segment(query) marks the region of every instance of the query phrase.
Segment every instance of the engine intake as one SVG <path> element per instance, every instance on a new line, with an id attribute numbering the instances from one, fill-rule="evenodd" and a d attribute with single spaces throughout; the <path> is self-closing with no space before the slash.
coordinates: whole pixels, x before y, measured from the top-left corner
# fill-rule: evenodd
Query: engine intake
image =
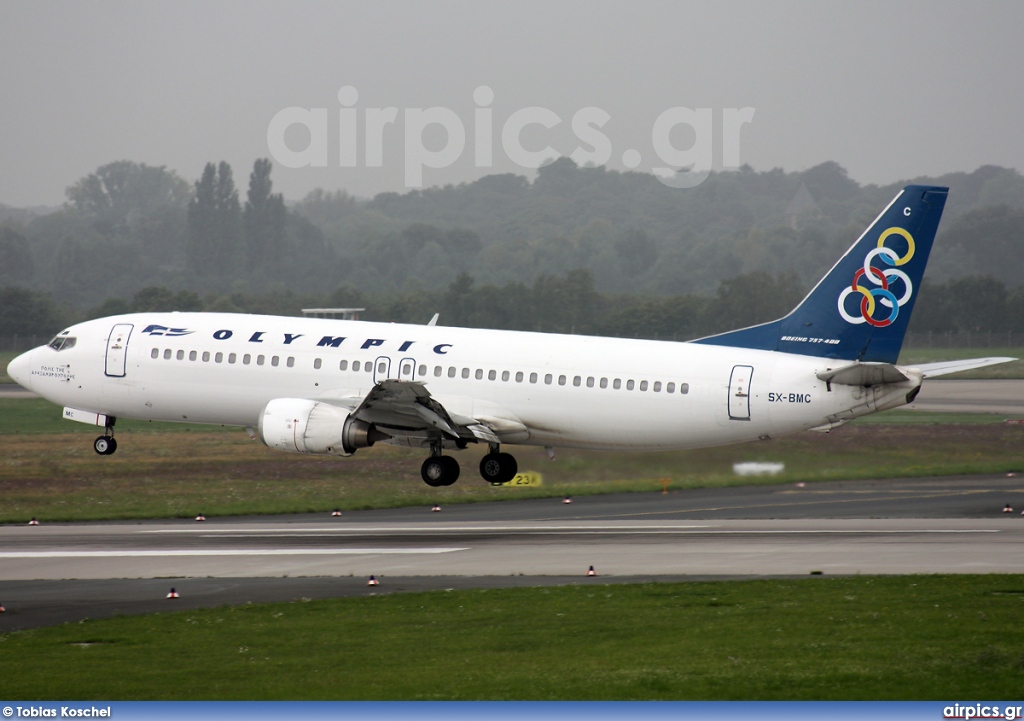
<path id="1" fill-rule="evenodd" d="M 388 435 L 377 430 L 373 425 L 351 417 L 350 413 L 344 409 L 322 402 L 305 399 L 282 398 L 274 400 L 267 404 L 260 416 L 258 430 L 261 441 L 269 447 L 292 452 L 349 456 L 358 449 L 372 446 L 376 441 L 388 439 Z"/>

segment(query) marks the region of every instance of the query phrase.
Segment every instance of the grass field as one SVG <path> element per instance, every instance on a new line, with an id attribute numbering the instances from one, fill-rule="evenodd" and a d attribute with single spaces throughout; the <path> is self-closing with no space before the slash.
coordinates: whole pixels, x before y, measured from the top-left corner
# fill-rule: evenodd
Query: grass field
<path id="1" fill-rule="evenodd" d="M 475 471 L 484 449 L 473 447 L 457 454 L 464 471 L 462 480 L 450 488 L 430 489 L 419 479 L 420 453 L 381 444 L 346 458 L 291 454 L 269 449 L 237 429 L 125 421 L 118 425 L 119 450 L 112 456 L 96 456 L 90 444 L 98 428 L 62 420 L 58 407 L 36 399 L 0 399 L 0 522 L 24 522 L 33 517 L 49 521 L 182 517 L 311 512 L 496 500 L 529 497 L 658 490 L 666 482 L 671 489 L 763 483 L 1003 472 L 1024 470 L 1024 425 L 1006 425 L 1000 416 L 932 414 L 937 422 L 924 422 L 913 413 L 881 414 L 870 422 L 858 422 L 826 434 L 806 433 L 766 441 L 690 451 L 647 453 L 560 451 L 552 463 L 541 448 L 517 448 L 521 469 L 542 472 L 545 484 L 539 488 L 496 488 L 484 484 Z M 732 463 L 749 461 L 782 462 L 786 469 L 778 476 L 758 478 L 734 476 Z"/>
<path id="2" fill-rule="evenodd" d="M 572 587 L 444 592 L 236 607 L 87 622 L 0 635 L 0 654 L 8 660 L 0 677 L 0 696 L 7 699 L 208 700 L 246 699 L 523 700 L 640 700 L 729 699 L 842 700 L 1019 699 L 1024 678 L 1024 575 L 818 578 L 620 586 L 583 583 Z"/>

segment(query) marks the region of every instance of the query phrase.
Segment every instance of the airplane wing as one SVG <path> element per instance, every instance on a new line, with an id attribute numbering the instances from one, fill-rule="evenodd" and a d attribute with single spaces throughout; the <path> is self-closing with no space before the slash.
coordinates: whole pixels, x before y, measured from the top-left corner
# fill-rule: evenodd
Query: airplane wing
<path id="1" fill-rule="evenodd" d="M 919 365 L 915 366 L 923 372 L 925 378 L 934 377 L 983 367 L 1018 360 L 1011 357 L 989 357 L 939 362 Z"/>
<path id="2" fill-rule="evenodd" d="M 924 379 L 1016 360 L 1009 357 L 989 357 L 982 358 L 947 361 L 903 367 L 885 363 L 856 363 L 839 368 L 820 371 L 816 374 L 819 379 L 831 383 L 845 385 L 860 385 L 867 386 L 901 382 L 910 379 L 905 371 L 912 369 L 920 370 Z"/>
<path id="3" fill-rule="evenodd" d="M 402 439 L 408 444 L 438 438 L 456 442 L 483 442 L 496 444 L 502 442 L 496 432 L 526 431 L 524 424 L 510 419 L 498 419 L 500 423 L 450 413 L 437 399 L 433 398 L 422 382 L 387 379 L 378 383 L 352 412 L 352 417 L 375 426 L 381 431 Z"/>

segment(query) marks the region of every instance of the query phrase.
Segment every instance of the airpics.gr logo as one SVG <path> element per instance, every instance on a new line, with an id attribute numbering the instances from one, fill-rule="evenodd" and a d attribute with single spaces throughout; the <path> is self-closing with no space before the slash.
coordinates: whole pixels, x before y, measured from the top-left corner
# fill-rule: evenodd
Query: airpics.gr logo
<path id="1" fill-rule="evenodd" d="M 853 324 L 867 323 L 879 328 L 891 325 L 899 315 L 899 310 L 913 295 L 913 284 L 907 274 L 895 267 L 904 265 L 914 257 L 915 243 L 911 234 L 903 228 L 891 227 L 881 233 L 877 246 L 866 255 L 863 266 L 856 271 L 851 284 L 840 293 L 838 300 L 838 309 L 841 316 L 846 322 Z M 847 299 L 854 294 L 860 294 L 859 316 L 847 312 Z M 886 241 L 893 237 L 892 244 L 900 243 L 892 236 L 898 236 L 905 241 L 906 249 L 902 256 L 897 249 L 886 247 Z M 871 264 L 877 257 L 885 267 L 876 267 Z M 899 289 L 902 282 L 902 294 L 898 298 L 894 291 Z"/>

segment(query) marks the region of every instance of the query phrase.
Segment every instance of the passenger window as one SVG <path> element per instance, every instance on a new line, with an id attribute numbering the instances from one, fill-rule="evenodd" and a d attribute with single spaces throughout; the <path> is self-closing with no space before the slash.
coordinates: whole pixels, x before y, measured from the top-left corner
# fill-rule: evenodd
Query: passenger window
<path id="1" fill-rule="evenodd" d="M 483 370 L 481 369 L 477 369 L 475 373 L 475 377 L 478 381 L 483 379 Z"/>
<path id="2" fill-rule="evenodd" d="M 184 351 L 179 349 L 176 353 L 176 359 L 180 361 L 184 359 Z"/>
<path id="3" fill-rule="evenodd" d="M 600 388 L 605 389 L 608 387 L 608 379 L 606 378 L 601 378 L 600 383 Z"/>
<path id="4" fill-rule="evenodd" d="M 218 351 L 215 355 L 214 359 L 216 363 L 222 363 L 223 361 L 223 353 Z"/>
<path id="5" fill-rule="evenodd" d="M 434 371 L 434 377 L 440 377 L 442 376 L 443 368 L 440 366 L 435 366 Z"/>
<path id="6" fill-rule="evenodd" d="M 616 378 L 613 382 L 613 389 L 617 390 L 621 388 L 621 379 Z"/>
<path id="7" fill-rule="evenodd" d="M 457 373 L 457 369 L 454 367 L 449 367 L 448 372 L 447 374 L 449 378 L 455 378 Z"/>
<path id="8" fill-rule="evenodd" d="M 582 379 L 580 376 L 575 376 L 573 380 L 573 383 L 574 387 L 578 387 L 581 385 Z"/>
<path id="9" fill-rule="evenodd" d="M 495 381 L 497 376 L 497 374 L 495 370 L 490 370 L 488 373 L 488 379 L 491 381 Z"/>
<path id="10" fill-rule="evenodd" d="M 272 356 L 271 361 L 271 365 L 276 368 L 279 364 L 279 357 L 275 355 L 276 356 Z"/>
<path id="11" fill-rule="evenodd" d="M 536 384 L 538 380 L 538 374 L 534 372 L 530 374 L 530 377 L 529 382 L 532 384 Z"/>
<path id="12" fill-rule="evenodd" d="M 419 370 L 419 374 L 421 377 L 426 375 L 427 371 L 427 366 L 425 365 L 420 365 Z"/>
<path id="13" fill-rule="evenodd" d="M 370 361 L 366 361 L 363 365 L 364 365 L 364 371 L 368 373 L 372 372 L 372 364 Z"/>
<path id="14" fill-rule="evenodd" d="M 169 349 L 165 349 L 164 352 L 163 357 L 168 360 L 171 359 L 172 355 L 172 351 Z"/>
<path id="15" fill-rule="evenodd" d="M 288 368 L 294 367 L 295 359 L 294 357 L 288 357 L 286 363 Z"/>
<path id="16" fill-rule="evenodd" d="M 553 380 L 553 378 L 552 374 L 546 374 L 545 376 L 544 383 L 547 385 L 551 385 Z"/>
<path id="17" fill-rule="evenodd" d="M 687 383 L 681 383 L 679 387 L 679 392 L 682 394 L 688 394 L 689 390 L 689 384 Z"/>
<path id="18" fill-rule="evenodd" d="M 361 367 L 361 362 L 359 361 L 353 361 L 352 364 L 352 370 L 355 372 L 360 371 Z"/>
<path id="19" fill-rule="evenodd" d="M 521 383 L 523 380 L 524 376 L 523 372 L 517 372 L 515 378 L 515 379 L 517 383 Z"/>
<path id="20" fill-rule="evenodd" d="M 384 362 L 380 362 L 378 365 L 377 372 L 382 375 L 386 374 L 387 370 L 387 364 Z"/>
<path id="21" fill-rule="evenodd" d="M 662 383 L 660 381 L 656 381 L 653 385 L 653 391 L 656 392 L 660 392 L 662 387 Z"/>
<path id="22" fill-rule="evenodd" d="M 470 375 L 470 369 L 468 368 L 463 368 L 461 374 L 463 379 L 468 379 Z"/>
<path id="23" fill-rule="evenodd" d="M 202 361 L 205 362 L 209 362 L 210 358 L 210 352 L 206 351 L 202 353 Z"/>
<path id="24" fill-rule="evenodd" d="M 236 363 L 236 359 L 237 357 L 235 353 L 230 353 L 228 356 L 228 363 L 230 364 L 234 364 Z"/>
<path id="25" fill-rule="evenodd" d="M 510 375 L 509 371 L 506 370 L 502 372 L 502 381 L 506 382 L 510 379 Z"/>
<path id="26" fill-rule="evenodd" d="M 560 375 L 558 379 L 558 384 L 563 387 L 566 383 L 567 379 L 565 375 Z"/>
<path id="27" fill-rule="evenodd" d="M 244 354 L 242 359 L 242 363 L 245 365 L 249 365 L 251 361 L 251 357 L 250 354 Z"/>
<path id="28" fill-rule="evenodd" d="M 192 361 L 196 361 L 198 357 L 198 352 L 194 350 L 189 352 L 189 360 Z"/>
<path id="29" fill-rule="evenodd" d="M 626 384 L 626 388 L 629 392 L 630 391 L 634 389 L 634 381 L 630 379 L 631 380 L 627 380 Z"/>
<path id="30" fill-rule="evenodd" d="M 644 380 L 640 382 L 640 390 L 643 391 L 647 391 L 648 387 L 648 381 Z"/>
<path id="31" fill-rule="evenodd" d="M 339 370 L 344 371 L 348 370 L 348 361 L 346 360 L 341 360 L 339 364 Z"/>
<path id="32" fill-rule="evenodd" d="M 256 359 L 256 364 L 259 366 L 263 366 L 265 361 L 265 357 L 262 355 L 258 355 Z"/>
<path id="33" fill-rule="evenodd" d="M 315 369 L 319 370 L 322 366 L 322 359 L 318 358 L 316 358 L 313 365 Z"/>
<path id="34" fill-rule="evenodd" d="M 588 377 L 586 383 L 587 387 L 589 388 L 593 388 L 595 383 L 595 381 L 594 377 Z"/>
<path id="35" fill-rule="evenodd" d="M 153 348 L 151 352 L 151 358 L 154 359 L 158 359 L 159 357 L 159 349 L 155 348 Z"/>
<path id="36" fill-rule="evenodd" d="M 675 392 L 675 383 L 673 382 L 669 382 L 666 386 L 666 392 L 670 394 Z"/>

